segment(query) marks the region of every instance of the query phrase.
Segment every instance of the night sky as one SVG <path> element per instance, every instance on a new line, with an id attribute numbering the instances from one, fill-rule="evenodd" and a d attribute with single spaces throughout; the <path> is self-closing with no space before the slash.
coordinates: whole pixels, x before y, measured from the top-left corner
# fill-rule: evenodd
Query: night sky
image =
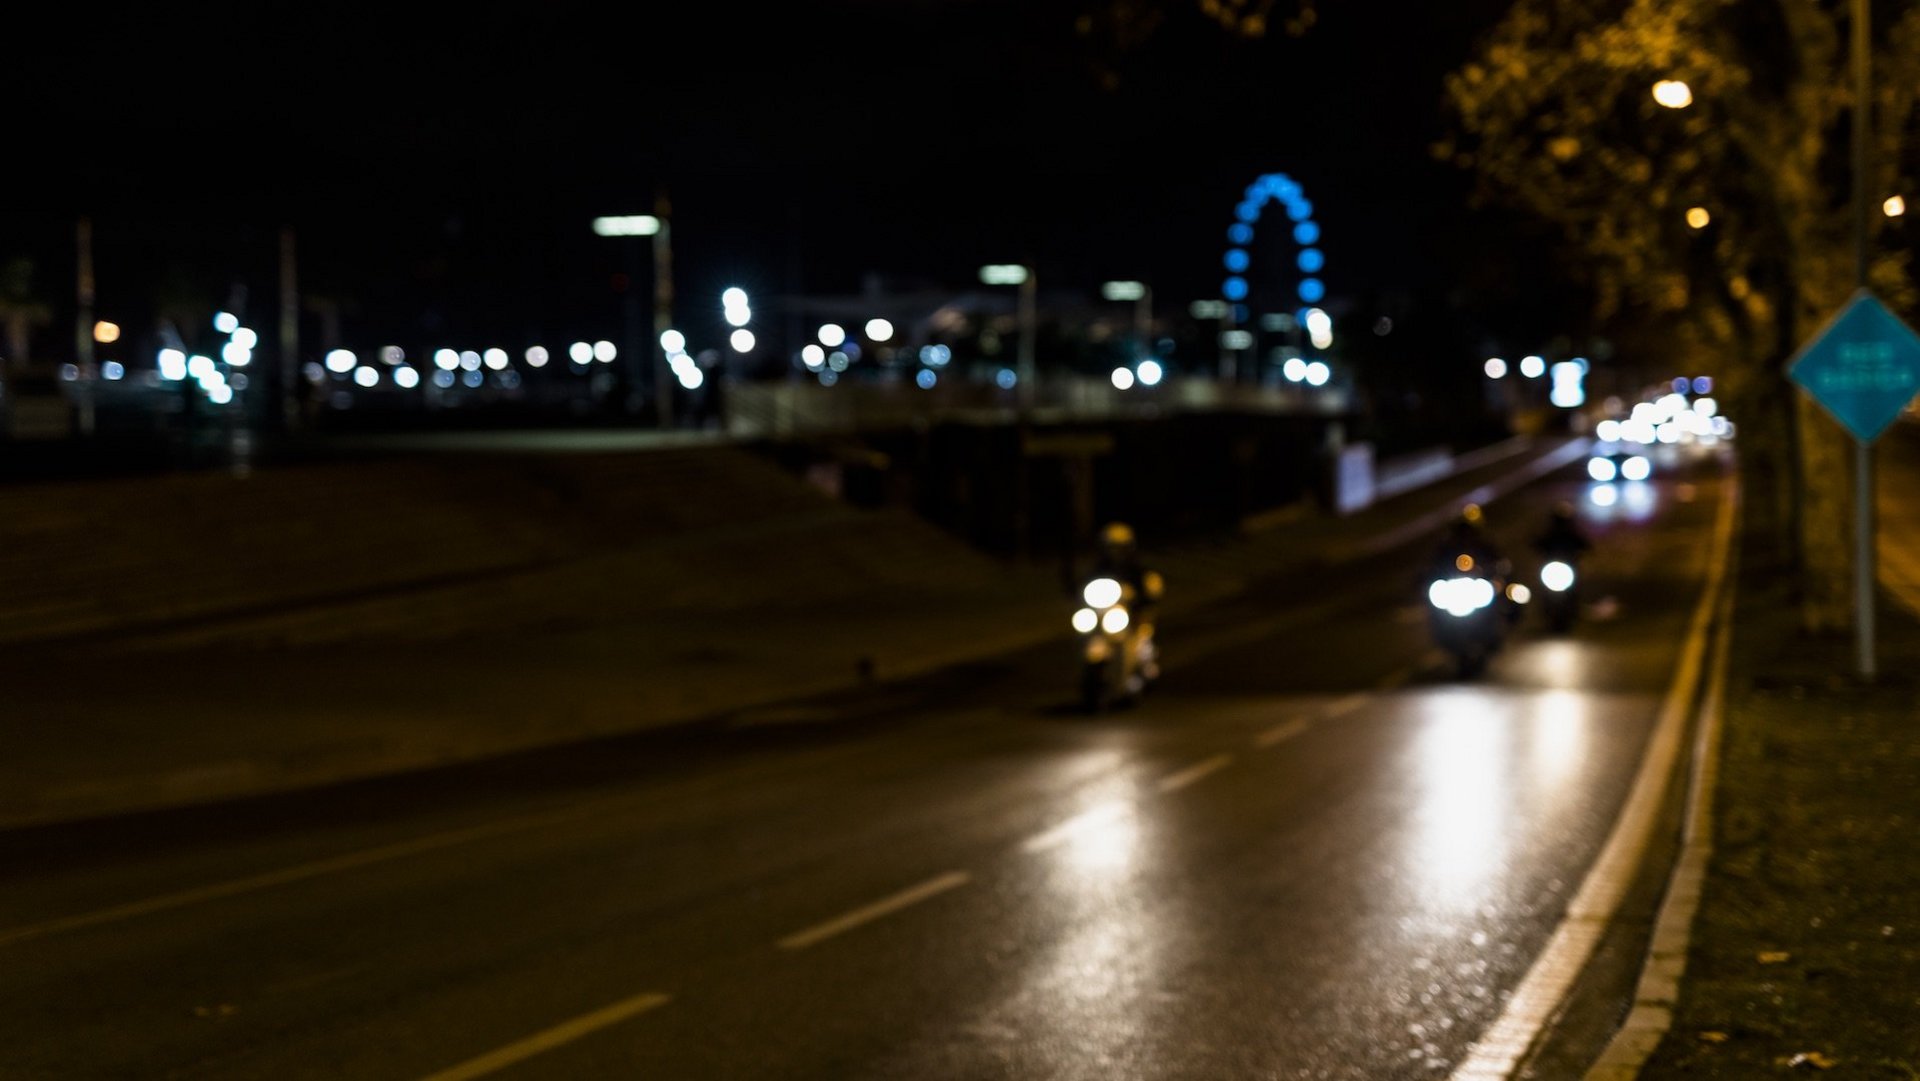
<path id="1" fill-rule="evenodd" d="M 1545 249 L 1503 215 L 1468 210 L 1471 178 L 1430 158 L 1428 145 L 1445 130 L 1439 83 L 1505 5 L 1322 0 L 1318 24 L 1304 36 L 1237 41 L 1181 2 L 1145 46 L 1117 55 L 1074 32 L 1086 4 L 998 0 L 841 0 L 803 4 L 653 3 L 604 8 L 577 3 L 460 5 L 436 21 L 381 5 L 197 5 L 190 14 L 153 9 L 123 13 L 109 26 L 83 5 L 8 51 L 17 163 L 0 255 L 34 255 L 50 299 L 65 301 L 72 213 L 95 217 L 102 309 L 143 310 L 163 276 L 224 298 L 233 282 L 249 285 L 261 320 L 272 304 L 275 231 L 285 221 L 300 229 L 304 286 L 347 303 L 349 338 L 611 333 L 618 245 L 590 234 L 593 215 L 647 210 L 656 183 L 673 195 L 679 287 L 686 302 L 737 283 L 757 294 L 855 291 L 867 272 L 965 289 L 980 262 L 1034 260 L 1048 286 L 1092 288 L 1107 277 L 1149 278 L 1167 309 L 1217 292 L 1225 229 L 1240 188 L 1263 171 L 1290 172 L 1320 208 L 1331 293 L 1356 301 L 1401 294 L 1496 311 L 1512 281 L 1532 278 Z"/>

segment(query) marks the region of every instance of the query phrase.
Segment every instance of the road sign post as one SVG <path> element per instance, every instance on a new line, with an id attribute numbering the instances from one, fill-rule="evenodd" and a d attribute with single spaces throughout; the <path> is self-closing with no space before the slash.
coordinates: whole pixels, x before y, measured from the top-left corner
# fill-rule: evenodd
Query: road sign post
<path id="1" fill-rule="evenodd" d="M 1920 390 L 1920 336 L 1864 287 L 1789 362 L 1787 375 L 1835 418 L 1855 439 L 1856 556 L 1855 579 L 1857 668 L 1863 678 L 1872 679 L 1876 673 L 1874 638 L 1874 536 L 1871 446 Z"/>

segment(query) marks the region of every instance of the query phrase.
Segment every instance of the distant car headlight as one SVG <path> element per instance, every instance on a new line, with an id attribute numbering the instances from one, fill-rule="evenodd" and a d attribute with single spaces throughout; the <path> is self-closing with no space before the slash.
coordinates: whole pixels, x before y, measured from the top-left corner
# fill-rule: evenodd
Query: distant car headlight
<path id="1" fill-rule="evenodd" d="M 1618 471 L 1616 465 L 1611 459 L 1602 457 L 1595 457 L 1589 460 L 1588 471 L 1591 478 L 1595 481 L 1604 483 L 1612 481 L 1616 478 Z"/>
<path id="2" fill-rule="evenodd" d="M 1107 609 L 1118 603 L 1122 595 L 1122 587 L 1117 580 L 1105 577 L 1093 579 L 1083 588 L 1083 599 L 1088 606 L 1097 609 Z"/>
<path id="3" fill-rule="evenodd" d="M 1623 479 L 1630 481 L 1644 481 L 1650 477 L 1651 469 L 1651 462 L 1646 456 L 1635 455 L 1626 459 L 1620 466 L 1620 474 Z"/>
<path id="4" fill-rule="evenodd" d="M 1077 632 L 1084 634 L 1093 632 L 1099 624 L 1099 615 L 1091 608 L 1082 608 L 1075 612 L 1072 618 L 1072 625 Z"/>
<path id="5" fill-rule="evenodd" d="M 1130 617 L 1126 608 L 1116 606 L 1108 609 L 1101 617 L 1100 624 L 1105 632 L 1112 635 L 1118 635 L 1126 630 L 1130 622 Z"/>
<path id="6" fill-rule="evenodd" d="M 1575 580 L 1575 572 L 1569 564 L 1561 561 L 1550 561 L 1543 566 L 1540 573 L 1541 585 L 1554 592 L 1563 592 L 1572 587 Z"/>
<path id="7" fill-rule="evenodd" d="M 1512 583 L 1507 588 L 1507 597 L 1516 604 L 1528 604 L 1531 599 L 1531 590 L 1525 585 L 1521 583 Z"/>

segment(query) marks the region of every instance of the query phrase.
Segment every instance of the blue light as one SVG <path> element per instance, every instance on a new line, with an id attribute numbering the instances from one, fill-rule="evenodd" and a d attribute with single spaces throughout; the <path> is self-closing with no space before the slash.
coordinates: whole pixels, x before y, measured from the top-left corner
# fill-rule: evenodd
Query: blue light
<path id="1" fill-rule="evenodd" d="M 1285 174 L 1270 174 L 1265 178 L 1274 197 L 1284 200 L 1298 197 L 1301 189 L 1298 184 Z"/>
<path id="2" fill-rule="evenodd" d="M 1671 384 L 1674 392 L 1683 394 L 1687 393 L 1690 387 L 1690 380 L 1685 377 L 1676 377 Z"/>
<path id="3" fill-rule="evenodd" d="M 1235 245 L 1245 245 L 1251 243 L 1254 235 L 1254 230 L 1250 225 L 1236 221 L 1228 230 L 1228 236 L 1229 242 Z"/>
<path id="4" fill-rule="evenodd" d="M 927 369 L 922 369 L 915 377 L 916 384 L 923 389 L 931 389 L 936 385 L 938 377 L 934 371 Z"/>
<path id="5" fill-rule="evenodd" d="M 1239 323 L 1245 323 L 1249 317 L 1249 308 L 1243 303 L 1232 304 L 1231 311 L 1234 322 Z"/>
<path id="6" fill-rule="evenodd" d="M 1311 202 L 1302 197 L 1287 202 L 1287 211 L 1290 218 L 1296 222 L 1305 222 L 1311 218 L 1313 209 Z"/>
<path id="7" fill-rule="evenodd" d="M 1004 368 L 996 373 L 995 378 L 996 385 L 1003 389 L 1011 389 L 1017 384 L 1017 376 L 1013 370 Z"/>
<path id="8" fill-rule="evenodd" d="M 469 371 L 464 373 L 462 380 L 468 388 L 477 388 L 481 386 L 485 377 L 483 373 L 477 370 Z"/>
<path id="9" fill-rule="evenodd" d="M 1245 201 L 1237 205 L 1235 215 L 1238 221 L 1250 224 L 1258 220 L 1260 212 L 1260 206 L 1250 201 Z"/>
<path id="10" fill-rule="evenodd" d="M 1244 278 L 1234 276 L 1226 279 L 1222 288 L 1222 294 L 1226 299 L 1236 301 L 1245 299 L 1249 292 L 1248 284 Z"/>
<path id="11" fill-rule="evenodd" d="M 1694 393 L 1703 395 L 1711 393 L 1713 385 L 1712 377 L 1702 376 L 1692 379 L 1692 386 Z"/>
<path id="12" fill-rule="evenodd" d="M 1294 240 L 1303 246 L 1316 244 L 1320 237 L 1320 227 L 1312 221 L 1302 221 L 1294 228 Z"/>
<path id="13" fill-rule="evenodd" d="M 1301 271 L 1311 274 L 1320 272 L 1324 266 L 1324 254 L 1317 248 L 1305 248 L 1299 252 L 1297 263 Z"/>
<path id="14" fill-rule="evenodd" d="M 1325 297 L 1325 286 L 1318 278 L 1305 278 L 1299 283 L 1298 294 L 1302 300 L 1308 303 L 1317 303 Z"/>
<path id="15" fill-rule="evenodd" d="M 450 388 L 456 383 L 456 376 L 452 371 L 444 370 L 437 370 L 432 377 L 434 385 L 443 389 Z"/>
<path id="16" fill-rule="evenodd" d="M 1236 274 L 1246 272 L 1251 262 L 1248 254 L 1244 249 L 1234 248 L 1227 251 L 1224 259 L 1225 269 Z"/>

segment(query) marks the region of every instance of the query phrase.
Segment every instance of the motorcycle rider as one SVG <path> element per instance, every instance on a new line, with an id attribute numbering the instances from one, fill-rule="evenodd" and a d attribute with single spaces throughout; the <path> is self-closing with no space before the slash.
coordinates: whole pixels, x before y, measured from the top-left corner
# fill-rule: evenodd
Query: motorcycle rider
<path id="1" fill-rule="evenodd" d="M 1504 583 L 1508 570 L 1507 561 L 1497 545 L 1484 529 L 1484 511 L 1476 504 L 1468 503 L 1456 516 L 1434 552 L 1428 578 L 1450 578 L 1470 571 Z"/>
<path id="2" fill-rule="evenodd" d="M 1138 550 L 1133 530 L 1126 523 L 1115 521 L 1103 528 L 1090 576 L 1113 578 L 1128 588 L 1131 607 L 1127 648 L 1148 681 L 1158 677 L 1153 637 L 1156 610 L 1165 584 L 1159 573 L 1147 567 Z"/>
<path id="3" fill-rule="evenodd" d="M 1592 543 L 1578 525 L 1573 505 L 1567 501 L 1560 501 L 1552 508 L 1545 530 L 1533 541 L 1533 546 L 1546 560 L 1558 560 L 1572 563 L 1592 548 Z"/>

